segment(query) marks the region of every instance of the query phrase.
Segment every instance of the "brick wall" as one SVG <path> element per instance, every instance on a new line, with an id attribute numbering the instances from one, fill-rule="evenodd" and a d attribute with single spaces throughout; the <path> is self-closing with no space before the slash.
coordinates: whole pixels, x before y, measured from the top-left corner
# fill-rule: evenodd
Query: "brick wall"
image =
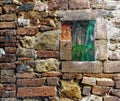
<path id="1" fill-rule="evenodd" d="M 95 101 L 120 101 L 120 37 L 120 20 L 119 22 L 120 14 L 119 15 L 120 7 L 120 1 L 118 0 L 59 0 L 0 0 L 0 101 L 86 101 L 90 100 Z M 95 43 L 95 61 L 91 62 L 72 61 L 71 57 L 72 45 L 71 34 L 71 30 L 69 26 L 61 26 L 61 22 L 66 21 L 72 21 L 74 20 L 96 20 L 95 29 Z M 63 30 L 67 30 L 66 34 Z"/>

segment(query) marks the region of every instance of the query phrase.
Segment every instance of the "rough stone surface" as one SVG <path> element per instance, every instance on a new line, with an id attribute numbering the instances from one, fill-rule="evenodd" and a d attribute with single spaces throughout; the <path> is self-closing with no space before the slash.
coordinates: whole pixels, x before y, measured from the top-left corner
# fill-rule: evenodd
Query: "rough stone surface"
<path id="1" fill-rule="evenodd" d="M 84 86 L 83 89 L 82 93 L 84 94 L 82 95 L 87 95 L 85 96 L 91 95 L 91 87 L 87 86 Z"/>
<path id="2" fill-rule="evenodd" d="M 111 94 L 115 96 L 120 97 L 120 89 L 112 89 L 111 92 Z"/>
<path id="3" fill-rule="evenodd" d="M 97 96 L 93 95 L 91 95 L 89 96 L 84 98 L 80 101 L 102 101 L 102 97 Z"/>
<path id="4" fill-rule="evenodd" d="M 48 78 L 47 79 L 47 85 L 50 86 L 54 86 L 58 85 L 58 83 L 59 79 L 56 77 L 50 77 Z"/>
<path id="5" fill-rule="evenodd" d="M 104 101 L 119 101 L 120 99 L 118 97 L 112 96 L 105 96 L 104 99 Z"/>
<path id="6" fill-rule="evenodd" d="M 96 62 L 98 61 L 94 62 L 79 62 L 65 61 L 67 62 L 62 62 L 62 72 L 69 72 L 82 73 L 101 73 L 102 71 L 102 66 L 101 62 Z"/>
<path id="7" fill-rule="evenodd" d="M 83 77 L 82 83 L 88 85 L 96 85 L 96 79 L 94 78 L 87 77 Z"/>
<path id="8" fill-rule="evenodd" d="M 40 72 L 54 71 L 57 71 L 59 67 L 59 63 L 58 60 L 54 59 L 50 58 L 52 59 L 40 60 L 36 60 L 35 63 L 35 71 Z"/>
<path id="9" fill-rule="evenodd" d="M 81 99 L 82 97 L 81 98 L 81 93 L 79 85 L 77 83 L 70 81 L 69 82 L 65 81 L 61 81 L 61 87 L 60 96 L 64 98 L 66 97 L 72 99 Z"/>

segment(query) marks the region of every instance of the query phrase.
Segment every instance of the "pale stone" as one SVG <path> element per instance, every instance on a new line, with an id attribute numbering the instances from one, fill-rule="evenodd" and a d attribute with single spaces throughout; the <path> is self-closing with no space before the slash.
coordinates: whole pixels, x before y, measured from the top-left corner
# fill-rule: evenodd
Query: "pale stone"
<path id="1" fill-rule="evenodd" d="M 5 52 L 3 48 L 0 48 L 0 57 L 3 55 L 5 55 Z"/>
<path id="2" fill-rule="evenodd" d="M 83 77 L 82 83 L 84 84 L 91 85 L 96 85 L 96 79 L 91 77 L 92 78 L 88 77 Z"/>
<path id="3" fill-rule="evenodd" d="M 35 63 L 35 71 L 38 72 L 44 72 L 53 71 L 57 71 L 59 67 L 59 63 L 58 60 L 51 58 L 52 59 L 40 60 L 36 60 Z"/>
<path id="4" fill-rule="evenodd" d="M 47 4 L 40 2 L 38 3 L 36 3 L 34 7 L 34 10 L 40 11 L 44 11 L 48 9 L 48 8 Z"/>
<path id="5" fill-rule="evenodd" d="M 97 96 L 93 95 L 89 95 L 91 96 L 88 96 L 82 99 L 81 101 L 102 101 L 102 97 Z"/>
<path id="6" fill-rule="evenodd" d="M 61 86 L 60 97 L 73 99 L 73 100 L 77 99 L 81 99 L 82 98 L 81 95 L 81 91 L 79 86 L 78 83 L 76 83 L 72 81 L 61 81 Z"/>
<path id="7" fill-rule="evenodd" d="M 51 100 L 52 101 L 75 101 L 67 98 L 56 98 Z"/>
<path id="8" fill-rule="evenodd" d="M 21 26 L 26 26 L 30 25 L 30 19 L 18 18 L 18 25 Z"/>

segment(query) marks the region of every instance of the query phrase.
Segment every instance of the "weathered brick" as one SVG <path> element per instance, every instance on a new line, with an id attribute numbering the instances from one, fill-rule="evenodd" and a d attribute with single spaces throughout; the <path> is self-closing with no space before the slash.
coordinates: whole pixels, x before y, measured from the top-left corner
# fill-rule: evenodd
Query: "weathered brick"
<path id="1" fill-rule="evenodd" d="M 61 41 L 60 44 L 60 59 L 63 60 L 71 60 L 72 58 L 72 42 L 70 41 Z"/>
<path id="2" fill-rule="evenodd" d="M 68 72 L 81 73 L 102 73 L 102 63 L 97 61 L 93 62 L 80 62 L 66 61 L 67 62 L 62 62 L 62 72 Z"/>
<path id="3" fill-rule="evenodd" d="M 112 89 L 111 92 L 112 95 L 115 96 L 120 97 L 120 89 Z"/>
<path id="4" fill-rule="evenodd" d="M 0 47 L 16 47 L 16 43 L 9 43 L 5 42 L 7 43 L 0 43 Z"/>
<path id="5" fill-rule="evenodd" d="M 118 61 L 108 61 L 104 62 L 104 72 L 107 73 L 119 73 L 120 71 L 120 62 Z"/>
<path id="6" fill-rule="evenodd" d="M 58 85 L 58 83 L 59 79 L 56 77 L 50 77 L 48 78 L 47 79 L 47 85 L 50 86 L 54 86 Z"/>
<path id="7" fill-rule="evenodd" d="M 106 41 L 107 37 L 107 30 L 105 21 L 100 20 L 102 19 L 97 19 L 96 21 L 95 32 L 95 36 L 94 34 L 96 40 L 97 39 L 105 39 Z"/>
<path id="8" fill-rule="evenodd" d="M 83 74 L 83 76 L 89 77 L 102 78 L 113 78 L 114 74 Z"/>
<path id="9" fill-rule="evenodd" d="M 16 67 L 17 66 L 13 63 L 0 63 L 0 69 L 15 69 Z"/>
<path id="10" fill-rule="evenodd" d="M 82 83 L 88 85 L 96 85 L 96 78 L 88 77 L 83 77 Z"/>
<path id="11" fill-rule="evenodd" d="M 115 88 L 120 88 L 120 81 L 115 81 Z"/>
<path id="12" fill-rule="evenodd" d="M 16 50 L 16 48 L 12 47 L 5 47 L 5 53 L 8 54 L 15 54 Z"/>
<path id="13" fill-rule="evenodd" d="M 45 77 L 59 77 L 63 74 L 59 72 L 53 72 L 55 71 L 52 72 L 42 73 L 42 75 L 40 76 Z"/>
<path id="14" fill-rule="evenodd" d="M 0 15 L 0 22 L 7 21 L 13 21 L 17 20 L 17 18 L 16 14 L 3 14 L 5 15 Z"/>
<path id="15" fill-rule="evenodd" d="M 13 70 L 3 70 L 5 69 L 1 70 L 1 76 L 4 76 L 15 75 L 15 71 Z"/>
<path id="16" fill-rule="evenodd" d="M 15 76 L 1 76 L 1 83 L 15 83 L 16 79 Z"/>
<path id="17" fill-rule="evenodd" d="M 4 12 L 9 14 L 10 13 L 14 13 L 15 9 L 15 6 L 11 4 L 12 5 L 4 5 L 3 8 Z"/>
<path id="18" fill-rule="evenodd" d="M 17 101 L 17 99 L 15 98 L 0 98 L 0 101 Z"/>
<path id="19" fill-rule="evenodd" d="M 0 14 L 2 14 L 2 7 L 0 7 Z"/>
<path id="20" fill-rule="evenodd" d="M 69 0 L 69 9 L 85 9 L 89 8 L 88 3 L 88 1 L 86 0 Z"/>
<path id="21" fill-rule="evenodd" d="M 62 79 L 69 80 L 77 80 L 78 81 L 82 79 L 82 74 L 70 73 L 66 73 L 62 75 Z"/>
<path id="22" fill-rule="evenodd" d="M 97 80 L 97 85 L 100 86 L 109 86 L 107 87 L 111 86 L 114 86 L 114 81 L 111 79 L 102 78 Z"/>
<path id="23" fill-rule="evenodd" d="M 35 77 L 35 74 L 33 73 L 21 73 L 23 74 L 16 73 L 16 78 L 21 79 L 31 79 Z"/>
<path id="24" fill-rule="evenodd" d="M 60 40 L 67 40 L 71 41 L 71 28 L 69 23 L 65 22 L 63 23 L 62 24 L 61 29 Z"/>
<path id="25" fill-rule="evenodd" d="M 0 84 L 0 91 L 16 91 L 16 87 L 15 84 Z"/>
<path id="26" fill-rule="evenodd" d="M 0 62 L 8 62 L 6 63 L 15 62 L 16 61 L 16 57 L 15 54 L 6 54 L 1 57 L 0 58 Z"/>
<path id="27" fill-rule="evenodd" d="M 18 88 L 17 98 L 18 97 L 37 97 L 35 96 L 39 97 L 37 96 L 44 96 L 42 97 L 48 96 L 52 97 L 56 95 L 55 87 L 49 86 L 50 87 L 44 86 L 40 87 L 24 87 Z M 24 91 L 24 92 L 23 93 L 23 91 Z"/>
<path id="28" fill-rule="evenodd" d="M 92 90 L 92 94 L 99 95 L 103 96 L 104 95 L 108 94 L 110 90 L 110 87 L 97 86 L 94 86 Z"/>
<path id="29" fill-rule="evenodd" d="M 1 36 L 0 39 L 0 43 L 4 42 L 13 43 L 11 42 L 16 42 L 16 37 L 12 36 L 8 36 L 10 35 L 6 36 Z"/>
<path id="30" fill-rule="evenodd" d="M 18 79 L 17 82 L 17 86 L 27 87 L 26 86 L 28 87 L 29 86 L 33 87 L 36 86 L 38 87 L 39 86 L 43 86 L 45 84 L 46 78 L 36 78 L 32 79 Z"/>
<path id="31" fill-rule="evenodd" d="M 114 80 L 120 80 L 120 74 L 115 74 L 113 77 Z"/>
<path id="32" fill-rule="evenodd" d="M 12 28 L 16 28 L 16 23 L 14 22 L 0 22 L 0 29 Z"/>
<path id="33" fill-rule="evenodd" d="M 5 29 L 7 30 L 0 30 L 0 35 L 4 36 L 7 35 L 12 35 L 10 36 L 15 35 L 16 35 L 16 30 L 9 30 Z"/>
<path id="34" fill-rule="evenodd" d="M 18 35 L 36 35 L 38 31 L 38 29 L 33 27 L 29 27 L 31 28 L 18 28 Z"/>
<path id="35" fill-rule="evenodd" d="M 87 96 L 91 95 L 91 87 L 87 86 L 85 86 L 84 88 L 83 86 L 83 92 L 82 90 L 83 94 L 83 95 L 87 95 Z"/>
<path id="36" fill-rule="evenodd" d="M 105 96 L 104 99 L 104 101 L 119 101 L 120 99 L 118 97 L 112 96 Z"/>
<path id="37" fill-rule="evenodd" d="M 40 58 L 58 58 L 59 54 L 59 52 L 57 51 L 50 51 L 38 50 L 37 53 L 37 57 Z"/>
<path id="38" fill-rule="evenodd" d="M 107 40 L 96 40 L 95 43 L 95 52 L 96 54 L 95 55 L 97 60 L 107 60 Z"/>
<path id="39" fill-rule="evenodd" d="M 0 97 L 3 98 L 16 97 L 16 92 L 14 91 L 0 91 Z"/>

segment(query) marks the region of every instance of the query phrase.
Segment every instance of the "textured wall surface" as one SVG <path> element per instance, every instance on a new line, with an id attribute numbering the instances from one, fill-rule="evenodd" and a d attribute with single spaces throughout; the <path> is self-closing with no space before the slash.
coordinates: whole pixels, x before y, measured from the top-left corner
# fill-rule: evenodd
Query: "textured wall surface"
<path id="1" fill-rule="evenodd" d="M 120 1 L 118 0 L 0 0 L 0 101 L 120 101 Z M 66 21 L 72 21 L 75 20 L 96 20 L 94 35 L 95 39 L 94 41 L 95 49 L 95 61 L 90 62 L 88 61 L 72 61 L 71 57 L 72 45 L 71 34 L 71 30 L 69 26 L 61 28 L 61 22 Z M 67 29 L 66 33 L 63 32 Z"/>

